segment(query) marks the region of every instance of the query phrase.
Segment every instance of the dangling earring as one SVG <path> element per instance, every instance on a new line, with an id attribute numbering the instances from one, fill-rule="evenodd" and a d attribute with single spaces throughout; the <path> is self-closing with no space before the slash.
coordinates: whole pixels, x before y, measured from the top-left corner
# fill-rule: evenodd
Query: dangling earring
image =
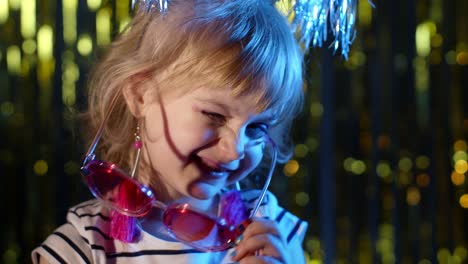
<path id="1" fill-rule="evenodd" d="M 142 145 L 141 138 L 139 134 L 140 130 L 140 127 L 137 125 L 136 131 L 134 135 L 135 136 L 134 147 L 136 150 L 136 155 L 133 168 L 131 172 L 131 176 L 133 179 L 135 175 L 139 164 L 140 156 Z"/>
<path id="2" fill-rule="evenodd" d="M 125 242 L 136 242 L 140 236 L 141 232 L 140 228 L 137 223 L 137 218 L 121 214 L 117 211 L 113 210 L 111 214 L 111 225 L 110 236 L 115 239 Z M 139 133 L 140 128 L 137 126 L 135 134 L 134 133 L 135 138 L 133 146 L 136 150 L 136 155 L 132 171 L 131 172 L 131 177 L 134 178 L 139 164 L 140 156 L 142 145 L 141 139 Z M 119 192 L 117 196 L 118 202 L 122 204 L 125 204 L 129 198 L 124 192 Z"/>

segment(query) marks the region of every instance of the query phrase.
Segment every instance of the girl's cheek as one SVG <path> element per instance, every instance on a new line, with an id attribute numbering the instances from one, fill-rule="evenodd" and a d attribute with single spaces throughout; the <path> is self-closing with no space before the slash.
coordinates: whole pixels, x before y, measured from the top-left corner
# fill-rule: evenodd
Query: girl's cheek
<path id="1" fill-rule="evenodd" d="M 251 148 L 253 149 L 249 150 L 249 156 L 251 160 L 250 162 L 251 166 L 251 170 L 252 170 L 257 167 L 262 160 L 262 159 L 264 155 L 264 149 L 261 143 L 258 145 Z"/>
<path id="2" fill-rule="evenodd" d="M 236 174 L 229 180 L 230 184 L 243 179 L 249 175 L 260 163 L 262 161 L 263 155 L 263 148 L 260 146 L 256 146 L 248 149 L 245 153 L 246 154 L 244 160 L 241 161 L 241 166 Z"/>
<path id="3" fill-rule="evenodd" d="M 215 132 L 213 129 L 203 128 L 203 131 L 201 133 L 201 141 L 204 142 L 208 142 L 214 138 L 216 133 Z"/>
<path id="4" fill-rule="evenodd" d="M 216 131 L 208 127 L 201 124 L 194 125 L 180 128 L 181 129 L 179 139 L 184 142 L 187 147 L 194 148 L 200 148 L 208 144 L 213 141 L 216 137 Z"/>

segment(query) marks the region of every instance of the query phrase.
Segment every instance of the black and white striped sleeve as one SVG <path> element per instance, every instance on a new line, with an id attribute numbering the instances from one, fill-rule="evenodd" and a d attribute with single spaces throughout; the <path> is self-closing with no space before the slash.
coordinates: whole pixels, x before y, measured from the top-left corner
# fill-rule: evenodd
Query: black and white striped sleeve
<path id="1" fill-rule="evenodd" d="M 32 252 L 32 262 L 35 264 L 39 263 L 39 258 L 44 258 L 47 262 L 52 264 L 55 263 L 92 263 L 92 256 L 90 247 L 84 238 L 80 236 L 77 230 L 70 224 L 64 224 L 53 233 L 38 247 Z"/>

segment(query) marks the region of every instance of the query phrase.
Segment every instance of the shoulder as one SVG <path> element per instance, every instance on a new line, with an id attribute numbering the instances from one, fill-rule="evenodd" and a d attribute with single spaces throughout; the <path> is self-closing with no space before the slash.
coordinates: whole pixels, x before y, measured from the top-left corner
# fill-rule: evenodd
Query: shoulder
<path id="1" fill-rule="evenodd" d="M 255 216 L 271 219 L 277 223 L 278 227 L 289 244 L 294 243 L 302 244 L 308 225 L 309 224 L 279 205 L 278 200 L 275 195 L 268 191 L 267 191 L 258 211 Z M 243 192 L 242 193 L 242 197 L 250 211 L 255 207 L 262 190 L 248 190 Z"/>
<path id="2" fill-rule="evenodd" d="M 103 239 L 108 239 L 107 234 L 109 233 L 110 223 L 111 219 L 109 210 L 98 200 L 91 200 L 75 206 L 69 209 L 67 216 L 67 222 L 74 226 L 84 237 L 94 237 L 96 234 L 93 233 L 99 233 Z"/>
<path id="3" fill-rule="evenodd" d="M 58 228 L 38 247 L 32 252 L 33 263 L 38 263 L 40 258 L 46 259 L 48 263 L 79 263 L 84 262 L 88 263 L 91 258 L 91 255 L 85 242 L 81 238 L 73 226 L 67 223 Z"/>
<path id="4" fill-rule="evenodd" d="M 88 230 L 99 228 L 103 222 L 110 221 L 105 212 L 102 212 L 102 206 L 95 200 L 91 200 L 71 208 L 67 214 L 67 222 L 63 225 L 59 227 L 51 234 L 47 237 L 45 241 L 32 252 L 32 259 L 33 263 L 39 263 L 40 258 L 50 263 L 91 263 L 93 258 L 92 249 L 94 239 Z M 101 234 L 105 236 L 105 230 Z"/>
<path id="5" fill-rule="evenodd" d="M 51 234 L 50 234 L 42 244 L 32 251 L 32 262 L 35 263 L 59 263 L 89 263 L 92 258 L 90 248 L 87 242 L 80 233 L 78 228 L 68 220 L 66 223 L 59 227 Z M 73 209 L 69 209 L 68 215 L 72 214 Z"/>

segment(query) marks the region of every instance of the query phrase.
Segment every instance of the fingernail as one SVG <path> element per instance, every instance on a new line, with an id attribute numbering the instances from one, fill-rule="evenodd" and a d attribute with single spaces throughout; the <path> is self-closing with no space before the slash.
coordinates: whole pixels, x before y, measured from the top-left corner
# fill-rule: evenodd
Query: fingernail
<path id="1" fill-rule="evenodd" d="M 232 257 L 236 256 L 237 254 L 236 250 L 233 250 L 230 255 Z"/>
<path id="2" fill-rule="evenodd" d="M 243 235 L 241 235 L 236 239 L 235 244 L 238 244 L 241 240 L 242 242 L 243 236 Z"/>

